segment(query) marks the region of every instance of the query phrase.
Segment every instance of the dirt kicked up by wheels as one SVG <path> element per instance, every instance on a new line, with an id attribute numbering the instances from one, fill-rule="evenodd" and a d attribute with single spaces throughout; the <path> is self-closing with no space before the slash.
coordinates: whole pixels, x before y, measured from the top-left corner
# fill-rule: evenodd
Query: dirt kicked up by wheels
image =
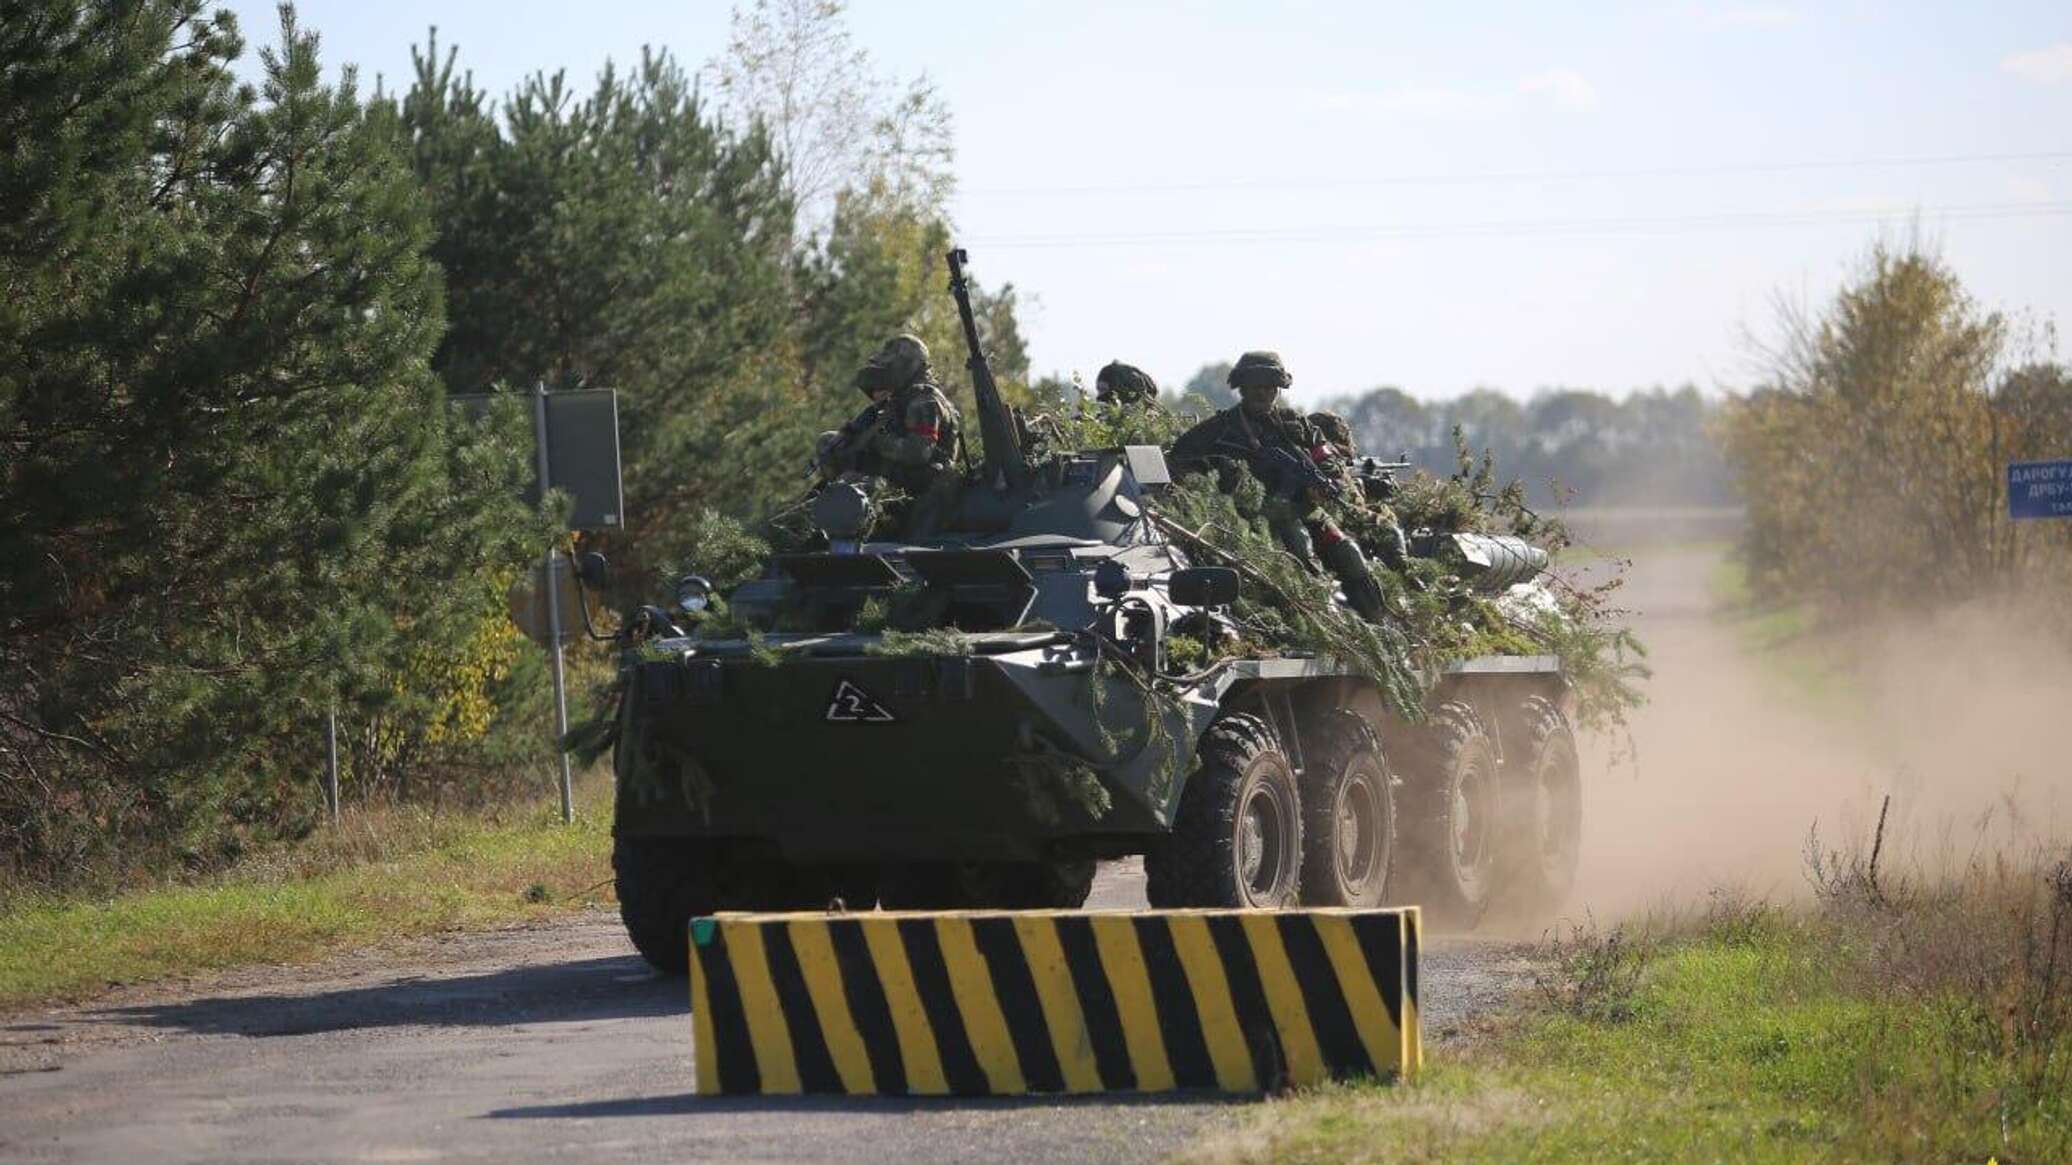
<path id="1" fill-rule="evenodd" d="M 811 504 L 812 531 L 732 587 L 683 578 L 674 608 L 647 607 L 629 622 L 614 729 L 618 895 L 634 943 L 657 968 L 683 970 L 685 918 L 726 910 L 819 909 L 1072 908 L 1085 901 L 1096 860 L 1143 854 L 1154 907 L 1428 906 L 1438 923 L 1471 927 L 1494 911 L 1537 913 L 1558 905 L 1572 874 L 1580 828 L 1572 687 L 1559 656 L 1501 652 L 1423 666 L 1406 707 L 1407 656 L 1377 670 L 1325 651 L 1270 644 L 1242 614 L 1272 583 L 1160 513 L 1176 489 L 1159 445 L 1024 449 L 973 344 L 985 461 L 931 503 L 923 537 L 886 529 L 867 497 L 833 482 Z M 1547 556 L 1519 538 L 1476 534 L 1475 551 L 1507 563 L 1485 594 L 1527 586 Z M 1324 620 L 1369 628 L 1326 587 Z"/>

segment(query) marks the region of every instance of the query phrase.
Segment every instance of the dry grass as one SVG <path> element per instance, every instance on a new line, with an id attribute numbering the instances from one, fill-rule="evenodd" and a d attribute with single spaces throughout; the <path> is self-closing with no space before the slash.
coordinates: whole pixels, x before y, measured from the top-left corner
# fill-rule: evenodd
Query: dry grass
<path id="1" fill-rule="evenodd" d="M 1953 864 L 1900 868 L 1882 829 L 1837 850 L 1809 845 L 1810 905 L 1781 906 L 1723 889 L 1701 906 L 1607 928 L 1585 923 L 1548 940 L 1540 984 L 1486 1038 L 1439 1061 L 1418 1084 L 1328 1088 L 1268 1104 L 1238 1132 L 1197 1149 L 1187 1159 L 1206 1161 L 1572 1161 L 1629 1160 L 2054 1162 L 2072 1160 L 2072 853 L 2044 844 L 1982 846 Z"/>
<path id="2" fill-rule="evenodd" d="M 435 813 L 417 809 L 384 809 L 350 813 L 336 830 L 326 830 L 299 847 L 272 851 L 207 880 L 136 889 L 105 900 L 14 898 L 0 916 L 0 1008 L 86 997 L 113 984 L 132 983 L 239 965 L 309 960 L 339 949 L 391 938 L 537 918 L 609 897 L 609 782 L 586 785 L 575 827 L 563 827 L 554 806 L 543 804 L 476 814 Z"/>

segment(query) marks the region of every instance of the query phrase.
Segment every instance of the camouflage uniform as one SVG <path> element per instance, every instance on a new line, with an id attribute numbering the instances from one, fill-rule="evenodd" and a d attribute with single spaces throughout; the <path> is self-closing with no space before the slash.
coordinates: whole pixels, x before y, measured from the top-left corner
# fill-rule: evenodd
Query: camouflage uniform
<path id="1" fill-rule="evenodd" d="M 1344 480 L 1344 460 L 1306 417 L 1276 399 L 1291 380 L 1277 352 L 1244 352 L 1230 374 L 1228 384 L 1240 393 L 1241 403 L 1204 420 L 1177 439 L 1167 459 L 1175 476 L 1215 469 L 1225 489 L 1235 487 L 1234 466 L 1244 463 L 1268 488 L 1264 517 L 1283 547 L 1307 565 L 1321 564 L 1341 582 L 1353 607 L 1370 620 L 1383 617 L 1383 598 L 1359 545 L 1318 508 L 1324 499 L 1307 483 L 1292 479 L 1291 456 L 1313 464 L 1327 476 Z"/>
<path id="2" fill-rule="evenodd" d="M 932 530 L 954 503 L 958 481 L 955 469 L 960 418 L 954 406 L 933 380 L 926 347 L 917 337 L 902 335 L 889 340 L 857 373 L 856 386 L 874 398 L 871 404 L 838 431 L 821 435 L 816 461 L 824 476 L 858 475 L 885 480 L 912 495 L 916 503 L 905 534 L 917 538 Z"/>
<path id="3" fill-rule="evenodd" d="M 1397 486 L 1389 470 L 1363 471 L 1363 467 L 1379 464 L 1372 459 L 1360 459 L 1350 425 L 1343 416 L 1327 411 L 1309 414 L 1309 422 L 1341 458 L 1346 490 L 1341 516 L 1347 531 L 1366 552 L 1393 570 L 1401 570 L 1407 559 L 1407 540 L 1391 504 Z"/>

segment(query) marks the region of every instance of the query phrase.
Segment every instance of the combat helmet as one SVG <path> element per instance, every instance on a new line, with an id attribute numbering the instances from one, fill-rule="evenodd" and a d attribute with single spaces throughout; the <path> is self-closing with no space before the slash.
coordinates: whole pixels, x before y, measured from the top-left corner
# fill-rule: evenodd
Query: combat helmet
<path id="1" fill-rule="evenodd" d="M 1336 413 L 1325 411 L 1310 413 L 1307 420 L 1323 439 L 1347 457 L 1355 456 L 1357 452 L 1351 427 L 1346 418 Z"/>
<path id="2" fill-rule="evenodd" d="M 1156 400 L 1158 389 L 1154 379 L 1141 369 L 1116 359 L 1100 369 L 1095 381 L 1096 389 L 1095 397 L 1097 401 L 1129 404 Z"/>
<path id="3" fill-rule="evenodd" d="M 888 340 L 864 364 L 856 375 L 856 387 L 867 394 L 889 389 L 895 390 L 928 378 L 931 372 L 928 349 L 923 341 L 909 333 L 902 333 Z"/>
<path id="4" fill-rule="evenodd" d="M 1244 408 L 1249 412 L 1262 413 L 1271 409 L 1280 391 L 1292 382 L 1279 353 L 1267 350 L 1256 350 L 1243 353 L 1228 375 L 1227 384 L 1238 391 Z"/>
<path id="5" fill-rule="evenodd" d="M 1243 353 L 1232 369 L 1227 380 L 1229 386 L 1236 389 L 1259 387 L 1286 388 L 1293 382 L 1278 352 L 1267 350 L 1256 350 Z"/>

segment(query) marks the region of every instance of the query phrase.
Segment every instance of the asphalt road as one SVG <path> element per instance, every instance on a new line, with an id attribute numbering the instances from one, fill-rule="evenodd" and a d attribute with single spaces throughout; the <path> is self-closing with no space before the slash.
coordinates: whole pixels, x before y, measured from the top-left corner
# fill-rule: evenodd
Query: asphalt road
<path id="1" fill-rule="evenodd" d="M 939 1161 L 1151 1161 L 1242 1120 L 1251 1101 L 1211 1097 L 1100 1097 L 1066 1100 L 714 1099 L 692 1096 L 691 1030 L 684 980 L 656 978 L 631 951 L 611 913 L 597 911 L 539 927 L 466 935 L 355 954 L 312 967 L 254 969 L 196 984 L 124 989 L 84 1007 L 0 1017 L 0 1161 L 333 1162 L 637 1160 L 854 1161 L 917 1165 Z M 1427 946 L 1423 980 L 1427 1040 L 1441 1042 L 1466 1016 L 1496 1006 L 1530 969 L 1512 947 L 1442 939 Z M 1132 862 L 1104 867 L 1091 906 L 1142 906 L 1141 870 Z"/>

